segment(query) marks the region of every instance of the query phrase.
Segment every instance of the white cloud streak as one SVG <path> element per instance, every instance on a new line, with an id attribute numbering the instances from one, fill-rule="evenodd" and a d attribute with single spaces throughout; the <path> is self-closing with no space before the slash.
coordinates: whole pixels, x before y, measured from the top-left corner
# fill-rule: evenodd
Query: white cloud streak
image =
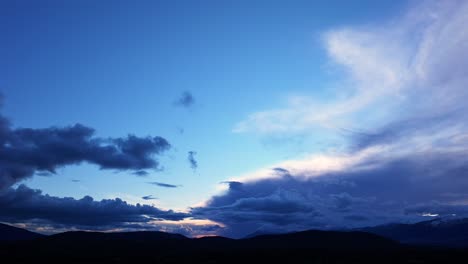
<path id="1" fill-rule="evenodd" d="M 336 91 L 336 98 L 329 103 L 321 103 L 309 96 L 287 98 L 285 107 L 252 113 L 244 120 L 235 125 L 233 132 L 253 132 L 264 134 L 309 132 L 319 128 L 356 127 L 368 129 L 375 125 L 382 125 L 381 119 L 397 119 L 396 115 L 406 115 L 423 112 L 427 115 L 462 107 L 468 96 L 466 85 L 468 78 L 468 61 L 466 57 L 468 48 L 468 34 L 467 25 L 468 4 L 463 1 L 446 1 L 442 2 L 424 2 L 414 7 L 403 17 L 383 25 L 351 28 L 347 27 L 331 30 L 323 34 L 323 41 L 332 64 L 347 73 L 346 79 L 340 79 L 341 86 Z"/>

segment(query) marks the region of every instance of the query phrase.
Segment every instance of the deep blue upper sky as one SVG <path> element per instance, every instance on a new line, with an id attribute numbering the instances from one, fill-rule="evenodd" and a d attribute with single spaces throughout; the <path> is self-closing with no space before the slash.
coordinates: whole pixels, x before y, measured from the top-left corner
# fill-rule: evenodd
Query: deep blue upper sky
<path id="1" fill-rule="evenodd" d="M 339 188 L 326 191 L 308 180 L 304 190 L 283 179 L 285 173 L 295 179 L 310 179 L 333 173 L 355 173 L 363 163 L 398 171 L 407 169 L 388 165 L 397 160 L 413 161 L 421 152 L 443 147 L 443 151 L 452 151 L 450 140 L 464 135 L 460 101 L 464 95 L 463 59 L 466 54 L 462 24 L 466 2 L 449 3 L 392 1 L 0 1 L 0 90 L 4 97 L 1 114 L 10 120 L 9 131 L 17 138 L 5 136 L 3 155 L 16 158 L 13 166 L 32 166 L 31 146 L 38 153 L 37 162 L 47 159 L 55 166 L 55 174 L 45 176 L 47 170 L 35 164 L 31 173 L 4 186 L 23 184 L 56 198 L 92 196 L 95 200 L 120 198 L 131 204 L 155 204 L 158 208 L 182 210 L 201 221 L 214 221 L 224 226 L 225 233 L 233 236 L 260 228 L 298 229 L 311 227 L 315 224 L 296 221 L 295 226 L 282 225 L 275 221 L 292 213 L 279 210 L 284 206 L 293 209 L 297 201 L 306 199 L 306 207 L 297 206 L 310 217 L 328 202 L 345 200 L 345 204 L 377 197 L 369 190 L 385 184 L 389 176 L 376 176 L 366 183 L 367 176 L 354 180 L 354 185 L 362 181 L 362 189 Z M 103 146 L 113 144 L 123 152 L 121 141 L 108 138 L 125 138 L 129 133 L 138 137 L 160 136 L 172 147 L 157 152 L 156 148 L 129 152 L 115 160 L 105 161 L 95 155 L 111 155 Z M 61 129 L 78 123 L 95 130 L 93 136 L 100 141 L 81 142 L 74 135 L 60 142 L 60 147 L 40 143 L 35 129 L 56 127 L 41 133 L 59 138 Z M 282 213 L 269 222 L 261 215 L 238 222 L 223 219 L 227 213 L 213 209 L 223 207 L 239 213 L 251 208 L 271 214 Z M 345 217 L 368 219 L 373 214 L 373 204 L 360 207 L 326 227 L 349 225 Z M 415 206 L 431 199 L 443 204 L 445 198 L 424 196 L 395 201 L 386 196 L 380 202 L 400 202 Z M 70 145 L 67 139 L 93 148 L 93 154 L 86 148 L 65 152 Z M 428 124 L 437 121 L 429 133 L 415 124 L 404 126 L 408 120 Z M 250 186 L 242 195 L 236 192 L 234 180 Z M 2 163 L 0 177 L 7 177 L 12 163 Z M 141 165 L 152 158 L 156 158 L 160 167 Z M 117 159 L 131 160 L 132 164 L 116 165 Z M 262 200 L 260 209 L 250 204 L 254 199 Z M 415 151 L 403 148 L 409 143 L 419 146 Z M 376 171 L 375 175 L 395 175 L 389 172 Z M 12 130 L 31 127 L 30 133 Z M 338 212 L 324 213 L 336 220 Z M 401 218 L 393 215 L 378 223 Z M 204 202 L 224 189 L 223 195 Z M 279 179 L 273 188 L 269 180 Z M 187 207 L 202 206 L 195 212 Z M 455 191 L 448 187 L 439 193 Z M 68 160 L 59 160 L 68 155 L 74 156 Z M 322 202 L 325 196 L 334 201 Z M 270 170 L 278 166 L 285 170 Z M 377 157 L 379 162 L 368 160 Z"/>
<path id="2" fill-rule="evenodd" d="M 232 127 L 251 112 L 278 105 L 284 96 L 291 94 L 315 94 L 326 97 L 319 86 L 330 79 L 322 72 L 327 58 L 320 41 L 321 30 L 350 23 L 354 24 L 379 20 L 400 10 L 402 3 L 377 3 L 373 1 L 351 1 L 337 9 L 338 2 L 281 1 L 142 1 L 136 4 L 125 1 L 2 1 L 0 21 L 2 35 L 0 71 L 2 75 L 0 82 L 5 98 L 4 114 L 12 120 L 17 127 L 36 127 L 63 126 L 80 123 L 93 127 L 100 136 L 122 136 L 131 133 L 142 136 L 159 135 L 169 140 L 175 149 L 168 155 L 166 171 L 154 174 L 155 178 L 184 185 L 183 193 L 189 197 L 168 197 L 167 204 L 183 208 L 210 191 L 213 185 L 231 176 L 268 165 L 287 156 L 297 154 L 297 150 L 264 146 L 260 141 L 247 135 L 232 134 Z M 76 184 L 66 183 L 58 184 L 57 179 L 41 178 L 35 179 L 29 184 L 55 195 L 106 197 L 116 192 L 136 195 L 164 191 L 136 183 L 146 181 L 121 175 L 122 184 L 107 188 L 108 179 L 96 179 L 103 173 L 94 169 L 68 168 L 63 172 L 73 178 L 85 178 L 88 190 L 76 190 Z M 196 101 L 190 109 L 175 108 L 173 103 L 183 91 L 191 91 Z M 201 166 L 194 175 L 185 161 L 188 150 L 197 150 Z"/>

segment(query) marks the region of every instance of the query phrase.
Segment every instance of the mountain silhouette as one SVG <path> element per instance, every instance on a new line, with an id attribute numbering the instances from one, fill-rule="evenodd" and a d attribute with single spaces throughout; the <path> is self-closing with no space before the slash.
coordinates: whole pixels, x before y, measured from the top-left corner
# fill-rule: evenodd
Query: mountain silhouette
<path id="1" fill-rule="evenodd" d="M 360 231 L 324 231 L 312 230 L 282 234 L 260 235 L 242 239 L 233 239 L 216 236 L 212 237 L 190 238 L 181 235 L 155 231 L 106 233 L 98 232 L 71 231 L 48 236 L 39 235 L 28 231 L 2 224 L 2 230 L 13 230 L 18 233 L 32 234 L 29 239 L 21 240 L 6 240 L 0 241 L 0 258 L 10 263 L 62 262 L 69 263 L 136 263 L 140 262 L 159 263 L 237 263 L 258 260 L 262 262 L 299 263 L 454 263 L 460 259 L 468 259 L 468 250 L 441 248 L 414 247 L 373 233 Z M 449 223 L 432 221 L 420 223 L 416 226 L 461 225 L 467 221 Z M 387 227 L 380 227 L 386 237 L 392 232 Z M 422 234 L 422 233 L 411 233 L 411 235 Z"/>
<path id="2" fill-rule="evenodd" d="M 242 240 L 251 247 L 272 248 L 309 248 L 322 249 L 326 248 L 343 249 L 386 249 L 398 247 L 398 243 L 394 241 L 374 234 L 357 231 L 348 232 L 336 231 L 330 231 L 308 230 L 309 231 L 296 232 L 284 234 L 266 235 L 262 235 Z"/>
<path id="3" fill-rule="evenodd" d="M 267 261 L 277 260 L 298 262 L 308 254 L 312 254 L 310 258 L 318 260 L 329 257 L 322 255 L 331 250 L 347 252 L 338 256 L 347 256 L 355 249 L 368 251 L 361 256 L 370 257 L 372 249 L 395 250 L 399 249 L 399 244 L 389 239 L 363 232 L 345 232 L 307 231 L 277 235 L 263 235 L 245 239 L 232 239 L 218 236 L 212 237 L 190 238 L 181 235 L 161 232 L 128 232 L 112 233 L 72 231 L 39 238 L 21 243 L 3 243 L 0 248 L 0 258 L 9 259 L 9 263 L 22 262 L 35 262 L 39 260 L 70 262 L 90 262 L 111 263 L 117 259 L 121 262 L 129 262 L 133 263 L 137 260 L 160 263 L 237 263 L 256 257 L 260 257 Z M 360 263 L 366 262 L 361 259 Z"/>
<path id="4" fill-rule="evenodd" d="M 31 240 L 43 237 L 43 235 L 36 233 L 23 229 L 8 225 L 0 223 L 0 241 L 8 241 L 27 240 Z"/>

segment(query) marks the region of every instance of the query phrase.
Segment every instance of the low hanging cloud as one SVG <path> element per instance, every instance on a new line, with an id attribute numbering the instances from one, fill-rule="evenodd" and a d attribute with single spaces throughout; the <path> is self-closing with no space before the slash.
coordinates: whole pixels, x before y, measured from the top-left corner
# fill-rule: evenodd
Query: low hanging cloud
<path id="1" fill-rule="evenodd" d="M 198 163 L 195 158 L 195 155 L 198 153 L 194 151 L 189 151 L 188 154 L 188 158 L 187 158 L 190 164 L 190 167 L 194 170 L 196 170 L 198 167 Z"/>
<path id="2" fill-rule="evenodd" d="M 175 107 L 176 106 L 187 108 L 191 107 L 195 102 L 195 99 L 191 92 L 187 91 L 184 91 L 174 103 Z"/>
<path id="3" fill-rule="evenodd" d="M 53 127 L 40 129 L 28 128 L 13 128 L 8 120 L 0 114 L 0 189 L 8 187 L 24 179 L 32 176 L 36 173 L 55 173 L 57 168 L 86 162 L 97 165 L 102 169 L 127 170 L 134 170 L 138 173 L 144 169 L 159 169 L 159 163 L 155 156 L 162 153 L 170 148 L 168 141 L 161 137 L 139 137 L 132 135 L 122 138 L 101 138 L 94 136 L 95 130 L 80 124 L 66 127 Z"/>
<path id="4" fill-rule="evenodd" d="M 309 97 L 293 98 L 286 107 L 254 113 L 235 127 L 236 132 L 285 133 L 311 132 L 319 128 L 331 128 L 346 132 L 347 147 L 344 152 L 331 151 L 323 154 L 312 154 L 306 158 L 281 162 L 270 167 L 229 180 L 224 192 L 211 198 L 204 206 L 191 209 L 193 215 L 226 224 L 223 234 L 238 238 L 254 231 L 283 232 L 313 228 L 324 229 L 351 228 L 395 222 L 409 222 L 421 220 L 431 216 L 447 216 L 468 217 L 468 113 L 468 27 L 468 3 L 464 1 L 426 1 L 413 4 L 403 16 L 381 25 L 357 27 L 344 27 L 326 32 L 322 37 L 332 63 L 348 74 L 342 81 L 349 84 L 339 91 L 351 95 L 326 104 L 320 103 Z"/>
<path id="5" fill-rule="evenodd" d="M 148 182 L 148 184 L 155 185 L 160 187 L 171 188 L 177 188 L 182 186 L 180 185 L 175 185 L 166 183 L 158 182 Z"/>
<path id="6" fill-rule="evenodd" d="M 86 196 L 81 199 L 76 199 L 68 197 L 62 198 L 51 196 L 44 194 L 39 190 L 31 189 L 24 185 L 20 185 L 16 188 L 10 188 L 0 191 L 0 222 L 18 223 L 41 222 L 43 226 L 52 225 L 63 225 L 69 228 L 82 228 L 86 229 L 98 227 L 116 228 L 126 226 L 132 223 L 147 223 L 157 220 L 168 220 L 179 221 L 189 216 L 184 213 L 175 212 L 171 210 L 163 210 L 147 205 L 132 205 L 118 198 L 95 201 L 91 196 Z"/>

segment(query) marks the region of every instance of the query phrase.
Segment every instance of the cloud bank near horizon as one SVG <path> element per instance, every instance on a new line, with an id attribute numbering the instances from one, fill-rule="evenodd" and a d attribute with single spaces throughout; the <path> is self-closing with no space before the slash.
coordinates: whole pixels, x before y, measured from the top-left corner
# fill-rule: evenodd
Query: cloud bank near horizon
<path id="1" fill-rule="evenodd" d="M 148 228 L 151 221 L 161 220 L 180 221 L 188 217 L 188 213 L 183 213 L 159 209 L 153 206 L 128 203 L 119 198 L 96 201 L 91 196 L 86 196 L 81 199 L 76 199 L 69 197 L 57 197 L 43 194 L 41 190 L 31 189 L 20 182 L 35 175 L 44 175 L 49 176 L 56 173 L 56 169 L 85 162 L 97 165 L 101 169 L 108 169 L 124 171 L 128 170 L 133 171 L 137 175 L 146 175 L 144 170 L 149 169 L 160 170 L 160 164 L 156 157 L 171 147 L 167 140 L 161 137 L 139 137 L 132 135 L 122 138 L 101 138 L 94 136 L 95 130 L 80 124 L 61 128 L 55 127 L 38 129 L 32 128 L 13 128 L 8 119 L 0 114 L 0 209 L 0 221 L 21 224 L 39 231 L 51 232 L 55 229 L 79 229 L 100 230 L 122 228 L 127 229 L 137 224 L 144 225 Z M 81 180 L 73 179 L 73 183 Z"/>

